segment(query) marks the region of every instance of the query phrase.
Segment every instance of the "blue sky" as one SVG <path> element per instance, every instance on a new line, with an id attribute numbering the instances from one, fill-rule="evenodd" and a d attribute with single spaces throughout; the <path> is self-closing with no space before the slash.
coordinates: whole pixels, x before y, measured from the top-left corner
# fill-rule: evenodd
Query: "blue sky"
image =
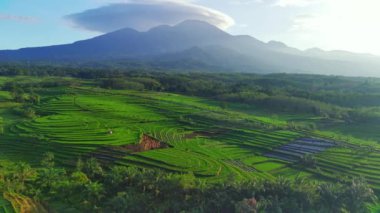
<path id="1" fill-rule="evenodd" d="M 0 41 L 0 49 L 25 47 L 30 46 L 38 46 L 65 43 L 94 36 L 97 33 L 75 29 L 69 26 L 63 18 L 64 15 L 102 5 L 94 1 L 86 0 L 64 0 L 60 1 L 44 0 L 0 0 L 0 29 L 1 34 Z"/>
<path id="2" fill-rule="evenodd" d="M 141 30 L 158 23 L 171 23 L 187 17 L 201 17 L 206 14 L 204 18 L 224 28 L 232 34 L 247 34 L 264 41 L 274 40 L 281 41 L 291 46 L 303 49 L 318 47 L 329 50 L 338 49 L 360 52 L 367 52 L 380 55 L 380 43 L 378 39 L 380 35 L 380 14 L 380 1 L 376 0 L 226 0 L 170 0 L 173 6 L 167 7 L 163 0 L 136 0 L 128 2 L 124 0 L 0 0 L 0 49 L 13 49 L 32 46 L 41 46 L 68 43 L 92 37 L 121 26 L 137 28 Z M 116 9 L 126 11 L 120 16 L 96 16 Z M 114 3 L 129 4 L 123 9 L 119 6 L 106 7 Z M 144 4 L 160 4 L 159 7 L 145 9 Z M 136 3 L 135 7 L 130 7 L 131 3 Z M 144 26 L 140 26 L 136 23 L 144 23 Z M 85 11 L 98 8 L 91 12 Z"/>

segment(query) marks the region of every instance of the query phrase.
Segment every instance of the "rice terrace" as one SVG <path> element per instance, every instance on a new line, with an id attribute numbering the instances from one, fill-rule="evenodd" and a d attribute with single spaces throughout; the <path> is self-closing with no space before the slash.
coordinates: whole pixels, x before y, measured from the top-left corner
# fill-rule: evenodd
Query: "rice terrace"
<path id="1" fill-rule="evenodd" d="M 33 167 L 39 168 L 47 152 L 53 155 L 56 166 L 67 168 L 78 168 L 78 161 L 89 159 L 96 160 L 105 167 L 115 165 L 141 169 L 151 169 L 173 174 L 190 174 L 201 181 L 210 184 L 222 183 L 229 180 L 244 181 L 253 179 L 274 181 L 281 177 L 285 177 L 291 180 L 307 179 L 323 183 L 336 182 L 349 182 L 356 177 L 363 177 L 376 193 L 380 193 L 380 144 L 376 142 L 377 136 L 366 138 L 361 137 L 360 133 L 347 136 L 339 131 L 334 132 L 316 128 L 315 125 L 327 125 L 336 129 L 343 129 L 341 118 L 328 118 L 309 113 L 298 114 L 290 111 L 280 111 L 275 116 L 273 110 L 268 110 L 258 104 L 251 111 L 250 104 L 236 104 L 210 98 L 164 91 L 135 88 L 115 89 L 104 87 L 105 83 L 118 83 L 116 79 L 105 79 L 97 80 L 63 77 L 46 77 L 16 76 L 18 77 L 0 77 L 0 114 L 1 118 L 0 151 L 0 161 L 27 162 Z M 35 201 L 16 193 L 12 196 L 4 192 L 4 198 L 0 198 L 0 212 L 35 212 L 48 211 L 46 205 Z M 142 77 L 126 77 L 134 78 L 147 88 L 155 81 L 148 81 Z M 257 81 L 271 76 L 254 76 Z M 2 167 L 6 168 L 8 163 L 3 163 Z"/>
<path id="2" fill-rule="evenodd" d="M 0 213 L 380 213 L 380 24 L 379 0 L 167 0 L 76 0 L 50 1 L 0 0 Z"/>

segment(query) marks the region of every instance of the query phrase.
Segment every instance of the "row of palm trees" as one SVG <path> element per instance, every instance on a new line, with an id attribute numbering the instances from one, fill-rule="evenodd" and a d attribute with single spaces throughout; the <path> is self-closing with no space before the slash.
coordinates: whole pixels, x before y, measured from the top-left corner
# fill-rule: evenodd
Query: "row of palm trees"
<path id="1" fill-rule="evenodd" d="M 368 203 L 376 201 L 376 197 L 374 192 L 362 178 L 354 179 L 349 182 L 331 183 L 325 183 L 307 180 L 303 178 L 292 180 L 280 177 L 274 180 L 263 180 L 255 179 L 243 181 L 238 181 L 231 177 L 219 183 L 211 183 L 196 177 L 191 173 L 185 174 L 178 174 L 166 173 L 155 170 L 142 169 L 120 166 L 104 167 L 96 159 L 78 160 L 76 168 L 68 170 L 54 166 L 54 154 L 49 153 L 44 156 L 40 168 L 33 168 L 25 163 L 0 163 L 0 192 L 11 192 L 21 194 L 43 203 L 57 203 L 82 212 L 178 212 L 182 211 L 203 212 L 332 212 L 366 212 Z"/>

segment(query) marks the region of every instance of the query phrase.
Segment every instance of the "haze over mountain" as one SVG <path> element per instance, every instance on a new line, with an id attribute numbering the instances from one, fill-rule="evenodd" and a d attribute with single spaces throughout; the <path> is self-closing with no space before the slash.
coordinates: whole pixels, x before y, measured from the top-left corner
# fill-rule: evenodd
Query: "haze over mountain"
<path id="1" fill-rule="evenodd" d="M 52 46 L 0 51 L 0 62 L 50 62 L 54 63 L 67 62 L 75 62 L 79 63 L 117 61 L 131 62 L 136 61 L 147 63 L 153 66 L 184 70 L 189 69 L 221 71 L 249 72 L 260 73 L 282 72 L 345 75 L 380 76 L 380 57 L 367 54 L 358 54 L 341 51 L 325 51 L 318 49 L 311 49 L 304 51 L 289 47 L 281 42 L 272 41 L 267 43 L 258 40 L 250 36 L 231 35 L 208 23 L 199 21 L 189 20 L 174 26 L 159 26 L 145 32 L 140 32 L 127 28 L 99 36 L 91 39 L 80 41 L 70 44 Z"/>

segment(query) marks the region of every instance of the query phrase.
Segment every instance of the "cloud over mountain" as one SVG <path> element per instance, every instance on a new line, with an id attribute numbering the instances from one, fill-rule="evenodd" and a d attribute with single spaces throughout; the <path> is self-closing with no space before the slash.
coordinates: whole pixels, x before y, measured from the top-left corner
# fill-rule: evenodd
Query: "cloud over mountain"
<path id="1" fill-rule="evenodd" d="M 87 10 L 79 13 L 68 15 L 65 18 L 73 23 L 77 27 L 92 31 L 102 32 L 106 33 L 127 27 L 142 31 L 144 31 L 156 26 L 165 24 L 169 25 L 173 25 L 188 19 L 205 21 L 222 29 L 226 29 L 234 24 L 234 20 L 227 15 L 219 11 L 184 1 L 167 1 L 141 0 L 139 1 L 131 1 L 124 3 L 115 3 L 94 9 Z"/>

